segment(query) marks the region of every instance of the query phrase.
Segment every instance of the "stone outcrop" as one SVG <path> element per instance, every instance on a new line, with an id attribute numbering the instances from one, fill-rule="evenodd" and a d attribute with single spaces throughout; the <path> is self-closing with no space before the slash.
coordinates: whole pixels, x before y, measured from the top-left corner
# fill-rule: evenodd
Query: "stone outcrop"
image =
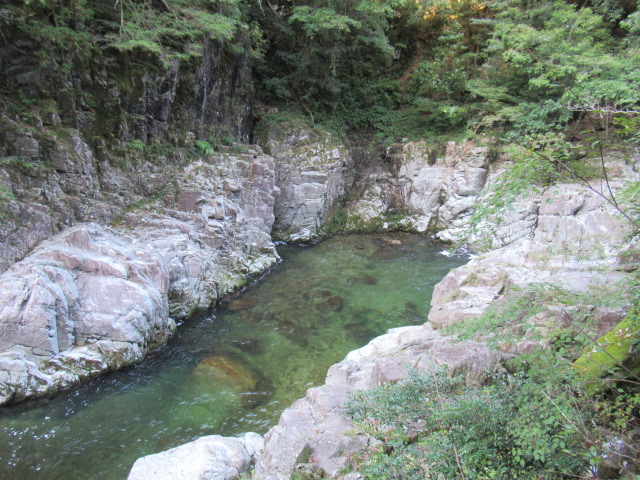
<path id="1" fill-rule="evenodd" d="M 244 284 L 249 276 L 263 272 L 279 260 L 270 236 L 274 217 L 275 169 L 273 159 L 255 147 L 242 154 L 210 156 L 182 167 L 148 172 L 148 181 L 156 194 L 142 202 L 139 208 L 123 214 L 119 225 L 111 230 L 92 225 L 72 227 L 52 238 L 0 276 L 4 288 L 0 324 L 0 353 L 2 357 L 0 403 L 53 393 L 94 375 L 140 360 L 150 348 L 163 344 L 175 330 L 174 319 L 184 318 L 196 311 L 209 308 L 221 297 Z M 90 217 L 108 203 L 109 194 L 103 190 L 91 193 L 86 184 L 72 196 L 61 192 L 60 213 L 71 203 L 78 206 Z M 51 233 L 52 228 L 34 231 L 27 225 L 12 237 L 16 241 Z M 100 174 L 112 181 L 115 189 L 126 176 L 107 176 L 107 169 Z M 60 215 L 54 210 L 42 212 L 51 222 Z M 81 150 L 80 157 L 92 165 L 90 151 Z M 12 201 L 21 208 L 36 208 L 34 203 Z M 112 215 L 119 208 L 116 202 L 105 216 Z M 141 274 L 135 273 L 145 262 L 149 264 Z M 132 286 L 129 274 L 138 280 Z"/>
<path id="2" fill-rule="evenodd" d="M 292 242 L 306 242 L 317 237 L 323 225 L 332 218 L 339 200 L 351 186 L 353 179 L 353 167 L 350 152 L 339 142 L 335 141 L 329 132 L 300 130 L 299 131 L 267 136 L 265 147 L 275 160 L 276 166 L 276 185 L 279 190 L 275 203 L 274 239 Z"/>
<path id="3" fill-rule="evenodd" d="M 291 472 L 306 466 L 323 472 L 331 478 L 336 478 L 349 467 L 349 457 L 357 454 L 378 441 L 358 431 L 345 414 L 345 402 L 349 394 L 357 390 L 397 382 L 406 376 L 410 367 L 426 371 L 437 365 L 447 365 L 450 374 L 465 374 L 468 383 L 475 384 L 482 382 L 486 375 L 500 367 L 500 361 L 506 359 L 504 355 L 476 342 L 456 342 L 454 337 L 444 336 L 427 325 L 393 329 L 388 333 L 373 340 L 366 346 L 349 353 L 343 361 L 331 367 L 326 378 L 325 385 L 309 389 L 305 397 L 297 401 L 283 412 L 277 425 L 266 434 L 264 450 L 256 465 L 255 478 L 270 480 L 282 480 L 290 478 Z"/>
<path id="4" fill-rule="evenodd" d="M 466 265 L 449 273 L 435 288 L 429 318 L 433 325 L 440 327 L 480 316 L 490 304 L 517 288 L 521 289 L 529 285 L 545 283 L 579 294 L 604 285 L 612 285 L 625 279 L 625 266 L 620 264 L 616 253 L 623 249 L 629 229 L 610 206 L 598 195 L 579 185 L 563 184 L 528 199 L 529 205 L 538 204 L 537 214 L 529 235 L 505 246 L 473 259 Z"/>
<path id="5" fill-rule="evenodd" d="M 164 257 L 169 267 L 170 281 L 169 299 L 171 315 L 182 319 L 195 311 L 209 308 L 218 299 L 245 283 L 248 276 L 264 272 L 279 259 L 270 235 L 274 220 L 275 168 L 272 158 L 263 154 L 258 146 L 242 154 L 214 156 L 191 163 L 174 175 L 171 192 L 146 208 L 153 207 L 152 212 L 136 211 L 124 215 L 121 230 L 135 241 L 149 245 Z M 163 206 L 168 199 L 169 206 Z"/>
<path id="6" fill-rule="evenodd" d="M 256 455 L 262 450 L 264 441 L 260 435 L 253 433 L 247 433 L 240 437 L 223 437 L 216 435 L 202 437 L 197 440 L 163 452 L 143 457 L 135 462 L 127 480 L 230 480 L 247 471 L 254 464 Z"/>
<path id="7" fill-rule="evenodd" d="M 72 228 L 44 243 L 24 260 L 14 265 L 0 277 L 0 404 L 54 392 L 111 369 L 122 367 L 141 359 L 149 350 L 164 343 L 175 331 L 175 324 L 168 314 L 167 292 L 169 287 L 169 270 L 163 258 L 148 248 L 132 245 L 117 238 L 113 232 L 95 225 L 86 225 Z"/>
<path id="8" fill-rule="evenodd" d="M 394 145 L 387 149 L 385 162 L 364 176 L 361 194 L 347 208 L 347 230 L 354 231 L 387 229 L 399 226 L 417 232 L 439 232 L 443 240 L 450 241 L 452 236 L 447 230 L 465 225 L 481 195 L 490 175 L 491 167 L 491 152 L 488 146 L 476 146 L 473 142 L 449 143 L 443 156 L 437 156 L 437 151 L 428 142 L 412 142 L 402 145 Z"/>
<path id="9" fill-rule="evenodd" d="M 448 143 L 444 157 L 436 157 L 430 146 L 423 142 L 412 142 L 402 147 L 398 181 L 411 226 L 418 231 L 438 231 L 463 223 L 471 214 L 488 178 L 490 162 L 490 148 L 483 146 L 477 146 L 472 143 L 457 144 L 453 142 Z"/>
<path id="10" fill-rule="evenodd" d="M 324 386 L 310 389 L 304 399 L 299 400 L 283 413 L 278 424 L 265 435 L 265 451 L 257 463 L 255 476 L 260 479 L 286 479 L 295 470 L 319 470 L 331 478 L 348 478 L 349 456 L 361 452 L 375 441 L 357 432 L 344 414 L 344 399 L 354 390 L 398 381 L 406 376 L 408 365 L 428 370 L 432 364 L 446 364 L 451 374 L 464 374 L 468 383 L 482 383 L 487 372 L 499 368 L 499 362 L 513 354 L 544 346 L 526 339 L 507 349 L 507 354 L 472 341 L 458 342 L 432 329 L 479 316 L 493 303 L 507 298 L 516 287 L 524 288 L 535 283 L 547 282 L 577 294 L 584 294 L 604 283 L 611 285 L 624 280 L 630 267 L 616 252 L 623 251 L 628 230 L 612 208 L 600 196 L 579 185 L 560 185 L 520 202 L 502 224 L 497 226 L 493 244 L 494 250 L 449 273 L 435 288 L 428 325 L 393 330 L 361 349 L 350 353 L 342 363 L 331 366 Z M 488 166 L 486 149 L 472 148 L 462 152 L 470 162 L 457 166 L 448 164 L 456 151 L 450 144 L 445 160 L 430 161 L 429 153 L 421 152 L 413 160 L 416 165 L 400 168 L 406 181 L 403 186 L 408 211 L 414 215 L 410 220 L 414 228 L 440 230 L 445 238 L 452 235 L 472 213 L 473 206 L 484 195 L 483 186 L 499 175 L 501 167 Z M 379 213 L 371 216 L 384 221 L 393 185 L 382 176 L 368 190 L 384 195 L 370 195 Z M 591 311 L 603 326 L 614 324 L 624 316 L 624 309 L 596 309 Z M 566 311 L 549 304 L 549 311 L 529 320 L 551 328 Z M 624 173 L 618 177 L 637 178 L 632 169 L 621 167 Z M 612 188 L 619 188 L 620 182 L 613 179 Z M 389 188 L 379 188 L 385 182 Z"/>

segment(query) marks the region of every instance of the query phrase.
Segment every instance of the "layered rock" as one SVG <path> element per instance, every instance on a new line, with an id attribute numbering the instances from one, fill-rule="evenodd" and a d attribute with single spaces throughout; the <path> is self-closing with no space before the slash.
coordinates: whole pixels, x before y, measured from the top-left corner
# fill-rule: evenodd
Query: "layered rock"
<path id="1" fill-rule="evenodd" d="M 137 242 L 143 242 L 159 252 L 168 263 L 171 278 L 169 294 L 171 314 L 178 318 L 185 318 L 195 311 L 208 308 L 218 299 L 245 283 L 248 276 L 263 272 L 274 264 L 278 259 L 270 234 L 274 220 L 275 168 L 272 158 L 263 154 L 258 146 L 243 154 L 216 156 L 190 163 L 174 176 L 168 208 L 163 206 L 166 196 L 148 207 L 154 207 L 152 212 L 136 211 L 124 215 L 121 229 Z"/>
<path id="2" fill-rule="evenodd" d="M 456 143 L 450 141 L 443 156 L 438 156 L 434 147 L 426 142 L 411 142 L 406 144 L 390 146 L 386 153 L 386 161 L 366 174 L 360 194 L 348 208 L 347 229 L 354 231 L 392 228 L 397 226 L 419 232 L 441 232 L 442 240 L 451 240 L 451 235 L 447 230 L 465 225 L 481 195 L 489 177 L 491 165 L 490 147 L 478 146 L 471 142 Z"/>
<path id="3" fill-rule="evenodd" d="M 343 144 L 333 139 L 329 132 L 300 130 L 282 135 L 269 134 L 265 146 L 276 162 L 276 185 L 279 190 L 275 204 L 275 220 L 273 234 L 275 239 L 294 242 L 306 242 L 317 237 L 322 227 L 333 215 L 340 199 L 351 186 L 353 179 L 353 168 L 351 155 Z"/>
<path id="4" fill-rule="evenodd" d="M 94 375 L 140 360 L 149 349 L 164 343 L 175 331 L 174 319 L 187 317 L 195 311 L 209 308 L 221 297 L 246 282 L 248 277 L 264 271 L 279 260 L 270 236 L 274 216 L 275 170 L 273 160 L 257 147 L 243 154 L 209 157 L 173 171 L 170 179 L 161 179 L 160 172 L 149 177 L 163 182 L 162 194 L 147 200 L 143 208 L 124 214 L 121 225 L 112 230 L 90 225 L 73 227 L 46 241 L 35 251 L 0 276 L 4 294 L 0 330 L 0 362 L 1 403 L 52 393 Z M 73 199 L 90 210 L 105 200 L 90 203 L 79 193 Z"/>
<path id="5" fill-rule="evenodd" d="M 295 469 L 310 467 L 335 479 L 349 467 L 350 457 L 362 452 L 377 440 L 357 431 L 354 425 L 345 414 L 345 403 L 350 392 L 396 382 L 407 376 L 408 369 L 415 368 L 426 371 L 438 365 L 447 365 L 450 375 L 463 374 L 471 385 L 482 382 L 486 375 L 498 368 L 504 355 L 476 342 L 456 342 L 454 337 L 445 336 L 426 325 L 393 329 L 386 334 L 375 339 L 360 349 L 350 352 L 344 360 L 330 368 L 324 385 L 309 389 L 305 397 L 297 401 L 283 412 L 277 425 L 269 430 L 265 437 L 264 450 L 257 463 L 254 476 L 259 479 L 278 480 L 288 479 Z"/>
<path id="6" fill-rule="evenodd" d="M 85 225 L 72 228 L 44 243 L 26 259 L 14 265 L 0 277 L 0 400 L 0 404 L 54 392 L 111 369 L 122 367 L 141 359 L 149 350 L 164 343 L 175 331 L 175 324 L 168 314 L 167 292 L 169 287 L 169 270 L 163 258 L 150 249 L 129 244 L 116 237 L 113 232 L 95 225 Z"/>
<path id="7" fill-rule="evenodd" d="M 489 173 L 490 147 L 476 146 L 472 143 L 457 144 L 453 142 L 448 143 L 444 157 L 436 157 L 431 147 L 423 142 L 412 142 L 402 148 L 402 161 L 398 177 L 406 209 L 414 228 L 419 231 L 440 231 L 458 223 L 462 223 L 471 213 L 485 185 Z"/>
<path id="8" fill-rule="evenodd" d="M 528 199 L 529 204 L 538 204 L 537 214 L 529 235 L 505 246 L 473 259 L 466 265 L 451 272 L 435 287 L 429 319 L 432 324 L 439 327 L 480 316 L 490 304 L 517 288 L 521 289 L 529 285 L 546 283 L 576 294 L 584 293 L 604 285 L 612 285 L 627 278 L 624 265 L 620 265 L 617 254 L 627 245 L 626 236 L 631 230 L 602 197 L 580 185 L 562 184 Z"/>

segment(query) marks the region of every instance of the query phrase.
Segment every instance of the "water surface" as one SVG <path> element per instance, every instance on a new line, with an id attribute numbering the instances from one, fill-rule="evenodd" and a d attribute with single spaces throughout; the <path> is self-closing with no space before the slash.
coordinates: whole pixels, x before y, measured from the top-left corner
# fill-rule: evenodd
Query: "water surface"
<path id="1" fill-rule="evenodd" d="M 185 322 L 169 345 L 136 366 L 106 375 L 75 390 L 46 399 L 0 409 L 0 479 L 125 479 L 134 461 L 141 456 L 162 451 L 207 434 L 235 435 L 249 430 L 263 434 L 276 422 L 282 410 L 304 395 L 307 388 L 323 383 L 328 367 L 390 328 L 425 323 L 433 287 L 449 270 L 466 262 L 465 256 L 443 256 L 441 248 L 421 236 L 404 234 L 337 236 L 312 247 L 281 247 L 282 262 L 261 280 L 255 282 L 210 315 Z"/>

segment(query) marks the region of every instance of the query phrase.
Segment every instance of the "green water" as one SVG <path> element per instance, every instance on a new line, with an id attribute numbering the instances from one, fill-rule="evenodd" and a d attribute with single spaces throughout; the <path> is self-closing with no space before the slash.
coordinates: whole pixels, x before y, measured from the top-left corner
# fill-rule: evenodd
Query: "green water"
<path id="1" fill-rule="evenodd" d="M 467 261 L 465 257 L 449 257 L 439 254 L 443 249 L 418 235 L 391 234 L 382 236 L 338 236 L 311 247 L 284 247 L 279 250 L 284 262 L 211 315 L 185 322 L 167 347 L 134 367 L 107 375 L 77 389 L 54 397 L 0 409 L 0 479 L 125 479 L 134 461 L 140 456 L 155 453 L 208 434 L 235 435 L 249 430 L 264 434 L 276 422 L 281 411 L 303 395 L 308 387 L 322 384 L 328 367 L 389 328 L 426 322 L 433 286 L 451 269 Z M 204 358 L 225 359 L 242 371 L 236 384 L 202 367 L 195 369 Z M 242 379 L 249 376 L 252 387 L 245 387 Z"/>

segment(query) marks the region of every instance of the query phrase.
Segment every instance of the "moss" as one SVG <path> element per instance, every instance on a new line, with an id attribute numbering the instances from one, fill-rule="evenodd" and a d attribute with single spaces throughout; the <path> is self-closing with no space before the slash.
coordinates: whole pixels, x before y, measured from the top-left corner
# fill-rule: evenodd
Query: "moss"
<path id="1" fill-rule="evenodd" d="M 629 312 L 625 318 L 610 331 L 595 341 L 596 345 L 576 360 L 573 365 L 578 371 L 581 377 L 588 382 L 587 391 L 591 393 L 597 393 L 605 384 L 598 380 L 614 369 L 628 362 L 633 355 L 635 346 L 640 342 L 640 330 L 639 319 L 640 309 L 636 306 Z"/>

